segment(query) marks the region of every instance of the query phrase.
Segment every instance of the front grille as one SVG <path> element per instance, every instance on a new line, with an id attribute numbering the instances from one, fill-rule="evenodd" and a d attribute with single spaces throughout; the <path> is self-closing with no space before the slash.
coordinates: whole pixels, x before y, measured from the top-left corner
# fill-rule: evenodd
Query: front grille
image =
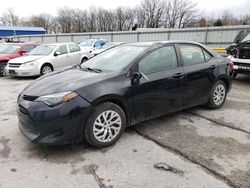
<path id="1" fill-rule="evenodd" d="M 9 63 L 9 67 L 14 68 L 18 68 L 23 64 L 21 63 Z"/>
<path id="2" fill-rule="evenodd" d="M 24 100 L 30 101 L 34 101 L 39 97 L 35 96 L 24 95 L 22 96 Z"/>

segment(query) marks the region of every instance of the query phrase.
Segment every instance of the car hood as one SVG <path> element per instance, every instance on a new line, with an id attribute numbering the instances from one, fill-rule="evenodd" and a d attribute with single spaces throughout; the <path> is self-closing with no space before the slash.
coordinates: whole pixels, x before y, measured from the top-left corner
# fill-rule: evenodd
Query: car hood
<path id="1" fill-rule="evenodd" d="M 24 89 L 23 93 L 24 95 L 35 96 L 42 96 L 50 94 L 68 91 L 78 91 L 76 90 L 81 89 L 84 87 L 103 80 L 106 78 L 111 77 L 112 73 L 107 73 L 101 72 L 103 73 L 98 73 L 86 71 L 84 71 L 78 68 L 71 68 L 69 69 L 52 73 L 39 78 L 32 83 Z"/>
<path id="2" fill-rule="evenodd" d="M 28 56 L 24 56 L 13 59 L 10 61 L 8 62 L 13 63 L 24 63 L 37 60 L 42 58 L 47 56 L 38 56 L 26 55 Z"/>
<path id="3" fill-rule="evenodd" d="M 15 54 L 0 54 L 0 61 L 5 61 L 6 60 L 7 61 L 11 59 L 15 58 L 19 55 Z"/>

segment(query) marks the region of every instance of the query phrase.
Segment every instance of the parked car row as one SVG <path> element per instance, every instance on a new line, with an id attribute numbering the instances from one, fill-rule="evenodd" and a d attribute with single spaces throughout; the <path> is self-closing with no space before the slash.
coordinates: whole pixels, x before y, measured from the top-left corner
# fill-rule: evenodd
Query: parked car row
<path id="1" fill-rule="evenodd" d="M 86 39 L 78 44 L 72 43 L 54 43 L 50 44 L 30 43 L 1 43 L 0 48 L 0 76 L 5 76 L 3 75 L 26 77 L 27 76 L 37 76 L 46 74 L 50 72 L 55 71 L 81 63 L 83 63 L 92 57 L 96 55 L 95 51 L 99 51 L 98 53 L 123 43 L 109 43 L 105 40 L 99 39 Z M 108 43 L 108 46 L 104 45 Z M 105 46 L 102 50 L 101 48 Z"/>

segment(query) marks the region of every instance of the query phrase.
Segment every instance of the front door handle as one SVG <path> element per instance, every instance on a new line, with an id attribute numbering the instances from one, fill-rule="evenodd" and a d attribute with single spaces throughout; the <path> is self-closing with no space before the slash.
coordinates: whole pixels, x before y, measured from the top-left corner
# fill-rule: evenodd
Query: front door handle
<path id="1" fill-rule="evenodd" d="M 183 72 L 179 72 L 181 73 L 177 73 L 173 75 L 173 78 L 179 79 L 183 78 L 184 74 Z"/>

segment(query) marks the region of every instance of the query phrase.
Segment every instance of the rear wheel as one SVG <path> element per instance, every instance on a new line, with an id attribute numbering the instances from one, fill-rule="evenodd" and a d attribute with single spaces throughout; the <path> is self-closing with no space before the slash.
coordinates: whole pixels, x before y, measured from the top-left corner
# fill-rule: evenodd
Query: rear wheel
<path id="1" fill-rule="evenodd" d="M 211 108 L 217 109 L 223 106 L 224 103 L 226 99 L 227 93 L 227 87 L 225 83 L 221 80 L 217 81 L 213 87 L 212 91 L 211 91 L 208 103 L 208 106 Z"/>
<path id="2" fill-rule="evenodd" d="M 109 102 L 105 102 L 96 107 L 94 111 L 90 116 L 87 122 L 84 132 L 86 141 L 91 145 L 95 147 L 100 148 L 109 146 L 113 144 L 119 139 L 123 132 L 125 128 L 125 115 L 122 109 L 117 105 L 113 103 Z"/>
<path id="3" fill-rule="evenodd" d="M 40 74 L 41 76 L 54 71 L 53 70 L 53 69 L 51 65 L 47 64 L 46 64 L 42 66 L 40 72 Z"/>
<path id="4" fill-rule="evenodd" d="M 0 77 L 3 77 L 4 76 L 5 68 L 6 64 L 2 63 L 0 65 Z"/>

